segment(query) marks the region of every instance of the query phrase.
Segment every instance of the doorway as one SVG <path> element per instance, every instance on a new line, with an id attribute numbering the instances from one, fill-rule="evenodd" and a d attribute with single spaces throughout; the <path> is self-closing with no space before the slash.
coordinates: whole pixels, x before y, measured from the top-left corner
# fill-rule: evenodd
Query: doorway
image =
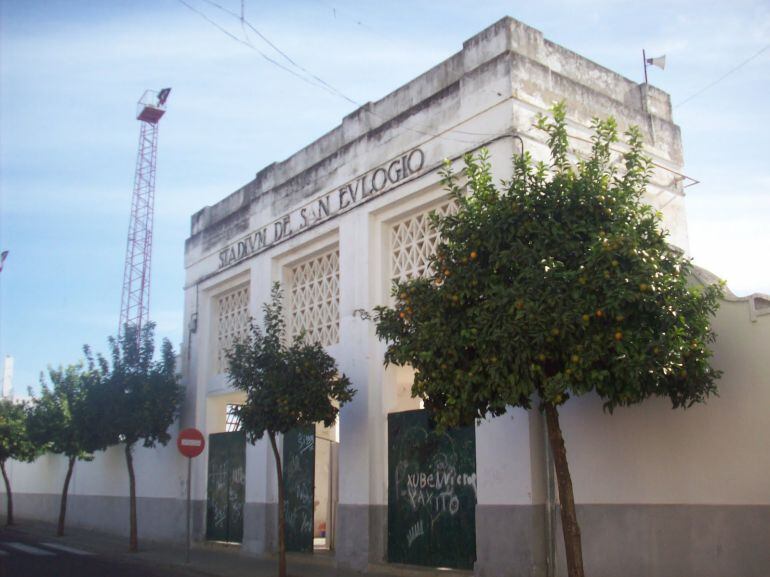
<path id="1" fill-rule="evenodd" d="M 294 429 L 284 435 L 282 463 L 285 491 L 286 550 L 298 552 L 330 551 L 334 549 L 334 538 L 338 489 L 338 450 L 337 431 L 335 426 L 327 428 L 319 424 L 309 427 Z"/>
<path id="2" fill-rule="evenodd" d="M 245 436 L 241 431 L 209 434 L 209 450 L 207 495 L 206 535 L 208 540 L 241 543 L 243 538 L 243 511 L 245 496 Z"/>
<path id="3" fill-rule="evenodd" d="M 475 511 L 476 496 L 475 426 L 438 431 L 426 410 L 415 410 L 388 414 L 388 562 L 472 570 L 476 557 Z"/>

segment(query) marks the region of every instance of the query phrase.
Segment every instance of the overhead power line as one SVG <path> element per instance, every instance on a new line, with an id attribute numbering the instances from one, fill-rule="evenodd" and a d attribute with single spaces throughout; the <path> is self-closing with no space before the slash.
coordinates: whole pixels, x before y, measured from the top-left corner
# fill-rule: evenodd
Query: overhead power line
<path id="1" fill-rule="evenodd" d="M 252 43 L 233 34 L 203 12 L 194 7 L 184 0 L 177 0 L 183 5 L 200 16 L 230 38 L 256 52 L 270 63 L 293 75 L 306 83 L 321 88 L 359 108 L 363 108 L 363 104 L 350 97 L 315 74 L 300 65 L 255 27 L 243 14 L 239 14 L 212 0 L 201 0 L 240 21 L 242 26 L 246 26 L 273 49 L 295 69 L 290 68 L 267 55 Z M 413 132 L 424 135 L 463 143 L 478 144 L 478 142 L 456 138 L 434 133 L 426 127 L 417 128 L 406 126 L 404 128 Z M 464 136 L 495 137 L 500 135 L 496 133 L 481 133 L 450 129 L 450 131 Z M 390 120 L 366 107 L 363 111 L 383 121 Z"/>
<path id="2" fill-rule="evenodd" d="M 319 77 L 314 74 L 300 65 L 248 21 L 245 17 L 243 11 L 243 3 L 242 6 L 242 11 L 240 15 L 212 0 L 203 0 L 203 1 L 235 18 L 240 20 L 242 25 L 247 27 L 251 30 L 263 41 L 267 44 L 281 56 L 291 65 L 308 75 L 313 79 L 320 83 L 335 94 L 343 98 L 353 104 L 358 104 Z M 250 42 L 246 42 L 250 46 L 254 47 Z"/>
<path id="3" fill-rule="evenodd" d="M 328 91 L 328 89 L 313 82 L 307 78 L 272 58 L 260 50 L 251 43 L 233 34 L 203 12 L 199 10 L 184 0 L 176 0 L 179 2 L 233 40 L 258 53 L 263 58 L 270 63 L 278 67 L 310 85 L 323 88 Z"/>
<path id="4" fill-rule="evenodd" d="M 673 106 L 675 108 L 679 107 L 690 101 L 703 93 L 719 83 L 729 76 L 737 71 L 758 57 L 770 48 L 770 43 L 751 56 L 712 82 L 677 104 Z"/>

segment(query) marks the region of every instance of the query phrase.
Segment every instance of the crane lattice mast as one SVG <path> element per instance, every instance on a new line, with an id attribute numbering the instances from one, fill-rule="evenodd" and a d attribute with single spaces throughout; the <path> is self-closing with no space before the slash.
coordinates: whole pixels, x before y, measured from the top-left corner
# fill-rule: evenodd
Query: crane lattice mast
<path id="1" fill-rule="evenodd" d="M 156 165 L 158 133 L 158 122 L 165 113 L 165 104 L 171 88 L 165 88 L 157 92 L 150 90 L 146 91 L 138 103 L 137 118 L 140 122 L 140 134 L 128 233 L 122 292 L 120 322 L 118 332 L 122 336 L 127 325 L 137 326 L 137 335 L 141 335 L 141 328 L 147 323 L 149 314 L 150 281 L 152 246 Z"/>

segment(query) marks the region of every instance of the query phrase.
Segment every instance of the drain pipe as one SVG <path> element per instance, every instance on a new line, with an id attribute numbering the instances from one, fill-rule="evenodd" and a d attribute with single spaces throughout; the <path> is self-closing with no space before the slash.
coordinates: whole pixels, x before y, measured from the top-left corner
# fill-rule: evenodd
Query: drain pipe
<path id="1" fill-rule="evenodd" d="M 555 566 L 555 528 L 554 517 L 556 509 L 556 502 L 553 458 L 550 445 L 547 425 L 547 421 L 543 417 L 544 447 L 544 460 L 546 487 L 546 577 L 554 577 L 556 573 Z"/>

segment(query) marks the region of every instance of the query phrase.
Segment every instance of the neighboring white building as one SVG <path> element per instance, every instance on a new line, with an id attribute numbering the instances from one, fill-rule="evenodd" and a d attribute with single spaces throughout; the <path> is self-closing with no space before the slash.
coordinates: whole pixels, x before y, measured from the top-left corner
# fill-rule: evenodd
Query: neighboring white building
<path id="1" fill-rule="evenodd" d="M 13 399 L 13 383 L 14 363 L 14 359 L 11 355 L 6 355 L 3 365 L 2 390 L 2 398 Z"/>
<path id="2" fill-rule="evenodd" d="M 565 571 L 554 491 L 540 414 L 517 410 L 429 447 L 418 401 L 410 397 L 411 371 L 383 366 L 384 345 L 356 311 L 388 302 L 391 281 L 422 274 L 436 241 L 427 221 L 428 212 L 452 210 L 438 172 L 445 158 L 459 165 L 464 154 L 487 147 L 496 176 L 508 176 L 511 157 L 525 149 L 537 159 L 548 158 L 544 135 L 532 126 L 535 116 L 561 99 L 567 102 L 570 134 L 578 150 L 589 145 L 591 117 L 613 115 L 622 128 L 641 126 L 656 168 L 646 199 L 661 211 L 672 242 L 688 252 L 681 139 L 667 94 L 651 86 L 637 84 L 544 39 L 540 32 L 506 17 L 465 42 L 460 52 L 377 102 L 367 104 L 343 119 L 341 125 L 284 161 L 272 164 L 239 190 L 194 215 L 185 253 L 185 338 L 181 358 L 187 393 L 181 425 L 199 427 L 209 438 L 209 451 L 193 462 L 197 536 L 242 541 L 245 550 L 258 554 L 275 550 L 277 497 L 273 457 L 266 442 L 244 447 L 228 417 L 228 406 L 243 402 L 243 395 L 227 386 L 223 352 L 247 329 L 249 317 L 258 319 L 275 280 L 284 286 L 289 330 L 320 340 L 358 391 L 332 430 L 320 430 L 313 434 L 301 431 L 286 442 L 292 475 L 290 523 L 298 530 L 293 546 L 302 549 L 301 535 L 310 535 L 310 547 L 332 547 L 339 565 L 364 570 L 369 564 L 398 561 L 474 568 L 477 575 L 563 575 Z M 768 446 L 770 387 L 770 299 L 760 296 L 741 299 L 730 296 L 713 323 L 719 336 L 714 363 L 724 371 L 719 398 L 681 413 L 656 400 L 606 416 L 596 396 L 574 399 L 563 408 L 562 419 L 582 531 L 587 575 L 765 577 L 770 573 L 770 453 Z M 139 452 L 140 534 L 177 539 L 183 534 L 184 460 L 168 448 Z M 75 523 L 120 532 L 128 525 L 121 518 L 127 494 L 121 452 L 111 451 L 77 468 L 73 487 Z M 34 465 L 15 465 L 14 480 L 30 477 L 39 466 L 59 468 L 23 488 L 17 515 L 54 518 L 62 464 L 51 456 Z"/>

